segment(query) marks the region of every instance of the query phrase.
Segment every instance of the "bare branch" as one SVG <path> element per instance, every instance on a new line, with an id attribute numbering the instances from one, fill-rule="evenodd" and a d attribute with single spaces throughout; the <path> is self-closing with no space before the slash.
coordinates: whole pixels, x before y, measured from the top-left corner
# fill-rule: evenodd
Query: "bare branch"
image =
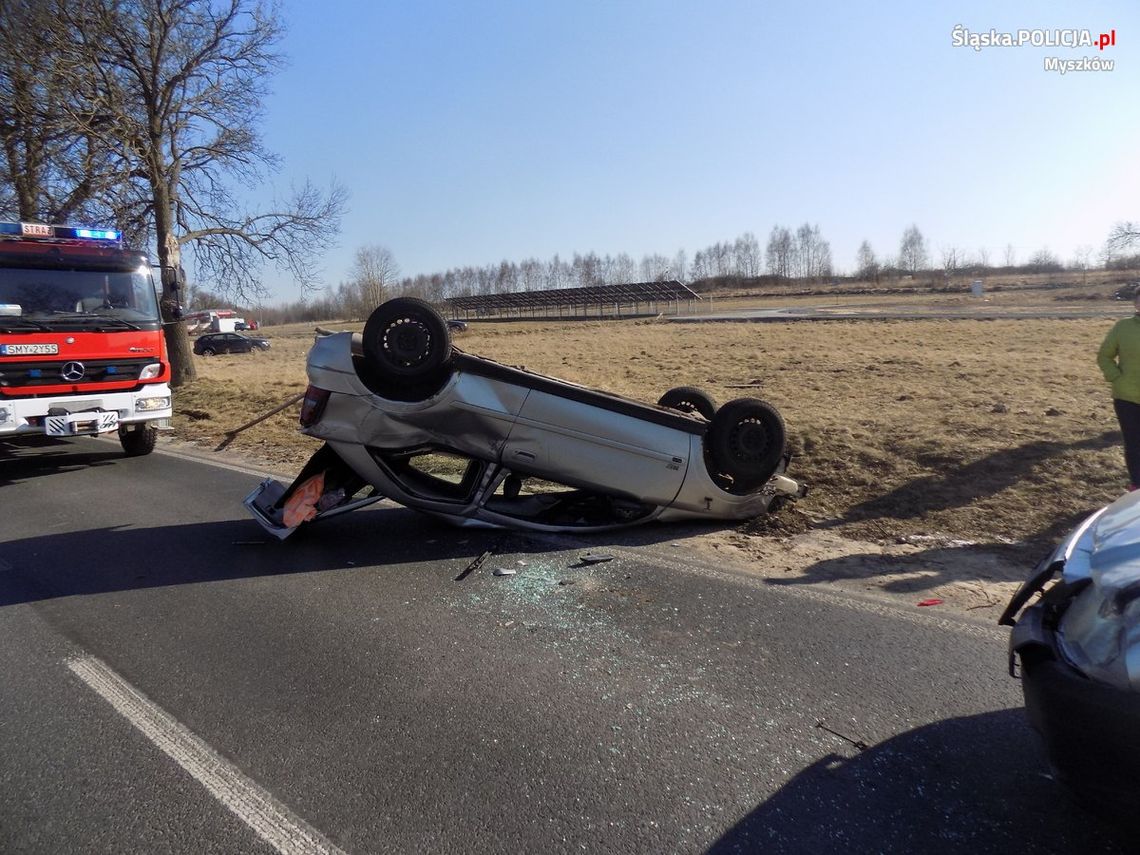
<path id="1" fill-rule="evenodd" d="M 1116 223 L 1107 240 L 1107 247 L 1110 252 L 1125 250 L 1140 242 L 1140 223 L 1128 222 Z"/>

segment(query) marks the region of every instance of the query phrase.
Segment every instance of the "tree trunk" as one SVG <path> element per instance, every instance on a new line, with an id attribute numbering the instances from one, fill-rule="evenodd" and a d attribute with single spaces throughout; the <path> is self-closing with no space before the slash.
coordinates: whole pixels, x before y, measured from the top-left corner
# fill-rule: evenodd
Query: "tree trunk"
<path id="1" fill-rule="evenodd" d="M 171 365 L 171 377 L 170 384 L 173 389 L 197 380 L 197 374 L 193 359 L 192 346 L 185 324 L 181 321 L 170 321 L 164 320 L 163 328 Z"/>
<path id="2" fill-rule="evenodd" d="M 164 334 L 171 366 L 171 387 L 175 388 L 192 382 L 198 378 L 189 337 L 184 321 L 174 319 L 174 310 L 181 297 L 164 280 L 161 301 Z M 170 208 L 156 204 L 156 228 L 161 266 L 180 270 L 180 245 L 171 228 Z"/>

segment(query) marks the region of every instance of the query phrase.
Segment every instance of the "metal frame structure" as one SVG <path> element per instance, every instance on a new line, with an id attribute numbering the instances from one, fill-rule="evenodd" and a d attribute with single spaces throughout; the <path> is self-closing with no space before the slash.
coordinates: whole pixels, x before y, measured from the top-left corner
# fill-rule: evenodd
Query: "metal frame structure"
<path id="1" fill-rule="evenodd" d="M 627 317 L 648 314 L 662 314 L 662 303 L 667 311 L 678 312 L 683 301 L 691 311 L 693 302 L 702 300 L 701 296 L 677 280 L 594 286 L 447 298 L 446 302 L 455 317 L 474 318 L 531 317 L 584 318 Z"/>

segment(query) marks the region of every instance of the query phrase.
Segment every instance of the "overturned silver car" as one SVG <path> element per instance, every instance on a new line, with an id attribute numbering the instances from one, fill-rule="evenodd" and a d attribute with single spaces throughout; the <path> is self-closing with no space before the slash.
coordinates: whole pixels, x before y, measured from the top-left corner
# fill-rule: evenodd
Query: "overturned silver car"
<path id="1" fill-rule="evenodd" d="M 281 539 L 303 523 L 343 513 L 385 498 L 460 525 L 521 528 L 546 531 L 601 530 L 658 520 L 751 518 L 806 493 L 805 486 L 783 474 L 789 461 L 783 420 L 773 405 L 755 398 L 739 398 L 719 407 L 702 391 L 687 387 L 670 390 L 654 406 L 470 355 L 452 346 L 447 323 L 430 304 L 412 297 L 388 301 L 373 312 L 361 334 L 342 332 L 319 335 L 307 359 L 308 387 L 300 415 L 303 433 L 326 441 L 289 487 L 268 478 L 244 501 L 254 518 Z"/>

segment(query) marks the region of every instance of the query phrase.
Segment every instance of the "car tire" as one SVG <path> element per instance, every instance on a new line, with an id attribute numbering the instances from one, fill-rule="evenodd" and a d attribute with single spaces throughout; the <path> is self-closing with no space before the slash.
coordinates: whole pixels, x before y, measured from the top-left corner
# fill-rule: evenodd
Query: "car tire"
<path id="1" fill-rule="evenodd" d="M 201 350 L 201 355 L 206 356 L 211 356 L 215 355 L 216 351 L 212 348 L 207 347 Z"/>
<path id="2" fill-rule="evenodd" d="M 774 474 L 785 451 L 786 435 L 783 419 L 771 404 L 756 398 L 739 398 L 726 403 L 713 416 L 706 439 L 708 451 L 718 472 L 732 478 L 732 492 L 748 491 L 762 486 Z"/>
<path id="3" fill-rule="evenodd" d="M 145 456 L 153 451 L 157 443 L 158 429 L 154 424 L 147 423 L 129 430 L 126 426 L 121 426 L 118 431 L 118 436 L 123 449 L 127 457 Z"/>
<path id="4" fill-rule="evenodd" d="M 417 298 L 397 298 L 386 302 L 373 311 L 367 321 L 363 333 L 364 353 L 372 367 L 380 373 L 403 382 L 414 383 L 432 378 L 449 361 L 451 354 L 451 341 L 446 322 L 430 304 Z"/>
<path id="5" fill-rule="evenodd" d="M 696 412 L 706 419 L 711 421 L 715 414 L 717 409 L 714 399 L 701 389 L 694 387 L 676 387 L 666 392 L 657 402 L 658 406 L 664 407 L 686 413 Z"/>

